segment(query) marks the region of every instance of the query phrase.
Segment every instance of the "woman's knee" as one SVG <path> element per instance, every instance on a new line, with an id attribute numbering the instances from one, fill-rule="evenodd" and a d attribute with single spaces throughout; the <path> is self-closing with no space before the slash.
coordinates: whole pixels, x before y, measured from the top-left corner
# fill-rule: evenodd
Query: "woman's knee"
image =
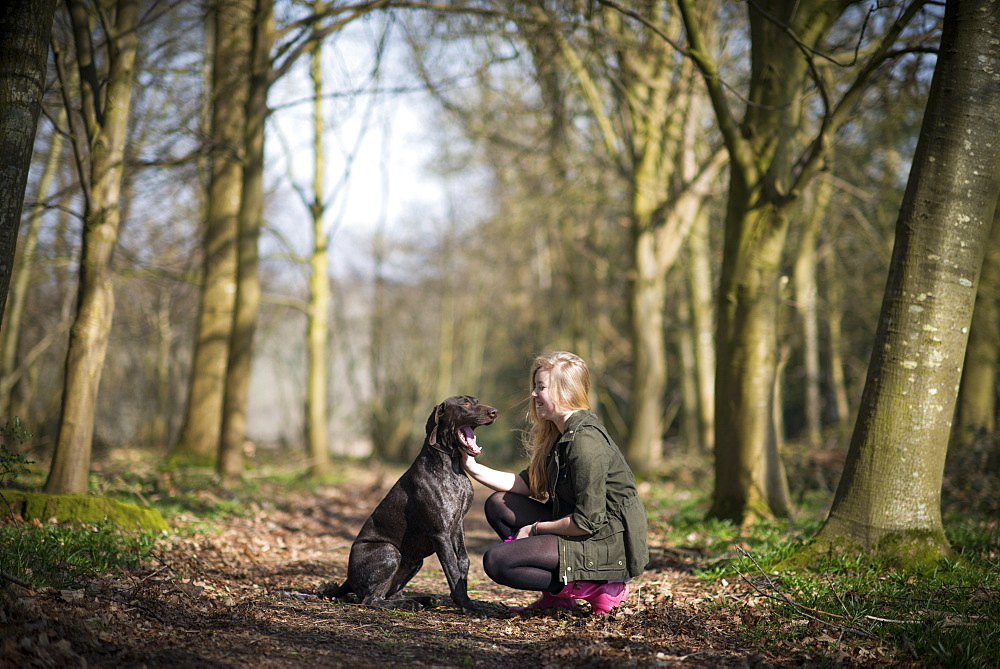
<path id="1" fill-rule="evenodd" d="M 484 506 L 484 512 L 488 521 L 496 520 L 509 521 L 512 515 L 506 503 L 506 492 L 495 492 L 488 497 Z"/>
<path id="2" fill-rule="evenodd" d="M 484 506 L 487 513 L 491 510 L 497 511 L 506 507 L 504 501 L 506 494 L 505 492 L 493 492 L 487 499 Z"/>
<path id="3" fill-rule="evenodd" d="M 488 549 L 483 556 L 483 568 L 488 577 L 495 582 L 499 583 L 502 570 L 502 561 L 498 558 L 497 553 L 492 549 Z"/>

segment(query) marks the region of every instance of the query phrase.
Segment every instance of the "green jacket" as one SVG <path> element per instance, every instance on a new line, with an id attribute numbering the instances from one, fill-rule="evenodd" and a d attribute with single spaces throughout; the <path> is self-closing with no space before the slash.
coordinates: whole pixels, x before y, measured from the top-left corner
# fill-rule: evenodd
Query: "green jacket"
<path id="1" fill-rule="evenodd" d="M 634 477 L 621 452 L 597 417 L 591 412 L 582 410 L 573 413 L 568 419 L 565 430 L 551 451 L 547 463 L 550 499 L 553 503 L 554 519 L 572 514 L 574 522 L 589 534 L 575 537 L 559 536 L 561 580 L 565 583 L 577 580 L 622 580 L 641 575 L 648 563 L 646 512 L 637 492 Z"/>

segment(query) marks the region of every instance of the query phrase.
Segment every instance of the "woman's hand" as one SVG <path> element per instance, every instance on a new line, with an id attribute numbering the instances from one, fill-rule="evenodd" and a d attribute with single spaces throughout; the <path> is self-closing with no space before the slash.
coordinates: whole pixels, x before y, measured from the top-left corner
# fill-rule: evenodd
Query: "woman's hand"
<path id="1" fill-rule="evenodd" d="M 514 536 L 514 539 L 518 539 L 545 534 L 549 534 L 567 536 L 581 536 L 591 534 L 578 527 L 570 514 L 560 518 L 552 520 L 539 521 L 520 528 Z"/>
<path id="2" fill-rule="evenodd" d="M 515 540 L 520 539 L 526 538 L 530 536 L 534 536 L 532 532 L 533 525 L 528 525 L 521 527 L 513 537 Z"/>

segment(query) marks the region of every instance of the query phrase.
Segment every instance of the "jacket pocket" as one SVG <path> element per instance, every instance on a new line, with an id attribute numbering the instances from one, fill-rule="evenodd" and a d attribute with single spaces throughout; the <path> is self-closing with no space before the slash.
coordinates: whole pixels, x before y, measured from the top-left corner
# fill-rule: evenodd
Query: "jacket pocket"
<path id="1" fill-rule="evenodd" d="M 583 545 L 583 568 L 589 571 L 621 571 L 626 569 L 626 559 L 624 541 L 624 526 L 618 519 L 612 517 L 596 534 L 590 537 Z"/>

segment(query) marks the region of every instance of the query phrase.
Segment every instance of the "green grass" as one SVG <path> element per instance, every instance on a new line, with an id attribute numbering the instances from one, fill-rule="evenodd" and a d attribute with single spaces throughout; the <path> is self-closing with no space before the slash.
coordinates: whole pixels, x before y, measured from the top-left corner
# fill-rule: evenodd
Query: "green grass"
<path id="1" fill-rule="evenodd" d="M 258 514 L 281 498 L 281 491 L 316 485 L 301 479 L 301 471 L 279 471 L 249 476 L 243 484 L 226 490 L 219 486 L 215 474 L 207 469 L 161 473 L 140 460 L 97 470 L 90 477 L 89 492 L 125 501 L 154 506 L 168 519 L 190 517 L 194 522 L 177 523 L 173 528 L 180 533 L 197 533 L 212 530 L 212 522 Z M 154 548 L 157 538 L 154 533 L 126 532 L 108 523 L 86 524 L 36 524 L 0 522 L 0 571 L 35 587 L 78 588 L 98 574 L 120 574 L 138 569 Z M 16 477 L 8 475 L 6 484 L 19 489 L 38 490 L 43 486 L 47 472 L 39 466 L 18 462 Z M 7 521 L 7 510 L 0 501 L 0 517 Z"/>
<path id="2" fill-rule="evenodd" d="M 945 562 L 923 573 L 899 571 L 865 555 L 829 556 L 808 571 L 789 572 L 772 570 L 786 554 L 786 547 L 762 545 L 757 553 L 750 552 L 731 562 L 730 578 L 740 578 L 752 592 L 767 598 L 767 609 L 778 619 L 808 621 L 808 625 L 778 627 L 793 632 L 787 636 L 790 643 L 816 637 L 816 627 L 827 630 L 828 635 L 855 641 L 876 640 L 896 648 L 899 658 L 950 666 L 981 666 L 995 664 L 1000 658 L 1000 580 L 995 564 L 981 553 L 963 553 L 959 559 Z M 773 636 L 777 628 L 768 621 L 758 618 L 756 626 L 748 626 L 745 633 L 763 640 Z M 963 526 L 962 532 L 976 532 L 973 527 Z M 986 535 L 976 534 L 987 544 Z"/>
<path id="3" fill-rule="evenodd" d="M 747 528 L 706 518 L 713 483 L 708 462 L 677 458 L 661 476 L 641 483 L 648 514 L 650 534 L 658 543 L 682 550 L 696 561 L 695 574 L 709 583 L 730 582 L 730 596 L 716 604 L 741 621 L 740 630 L 746 640 L 763 648 L 781 647 L 801 658 L 804 664 L 846 662 L 867 664 L 906 662 L 945 667 L 1000 666 L 1000 515 L 981 487 L 952 503 L 953 512 L 946 505 L 945 528 L 957 558 L 922 572 L 900 571 L 865 554 L 824 556 L 805 570 L 778 570 L 778 565 L 813 537 L 825 518 L 833 492 L 804 484 L 806 473 L 789 471 L 797 506 L 795 519 L 763 522 Z M 162 472 L 132 460 L 117 466 L 105 466 L 91 477 L 92 492 L 156 506 L 168 518 L 187 516 L 214 521 L 263 513 L 279 504 L 289 491 L 317 485 L 303 479 L 301 469 L 260 466 L 239 487 L 223 489 L 210 469 Z M 0 525 L 0 570 L 35 584 L 64 588 L 76 588 L 96 573 L 134 570 L 153 548 L 154 537 L 103 526 L 29 526 Z M 39 487 L 45 473 L 32 466 L 16 480 L 19 487 Z M 177 528 L 179 532 L 210 532 L 210 525 L 190 523 Z M 336 465 L 343 481 L 358 464 L 346 462 Z"/>
<path id="4" fill-rule="evenodd" d="M 90 475 L 88 492 L 128 502 L 154 506 L 169 520 L 174 520 L 174 531 L 183 534 L 196 534 L 213 531 L 213 523 L 258 515 L 275 506 L 290 490 L 313 489 L 320 484 L 304 479 L 302 469 L 265 466 L 248 474 L 240 486 L 221 487 L 214 472 L 205 468 L 163 472 L 148 463 L 149 455 L 134 454 L 115 464 L 101 463 Z M 119 574 L 138 569 L 154 548 L 157 537 L 154 533 L 126 532 L 108 523 L 88 524 L 36 524 L 10 521 L 8 511 L 0 500 L 0 568 L 1 572 L 36 587 L 78 588 L 98 574 Z M 4 485 L 23 490 L 39 490 L 44 484 L 47 471 L 39 465 L 14 458 L 5 450 Z M 350 463 L 343 463 L 338 475 L 323 484 L 335 483 L 345 478 Z M 0 586 L 7 581 L 0 575 Z"/>
<path id="5" fill-rule="evenodd" d="M 218 475 L 211 468 L 196 468 L 166 471 L 156 468 L 153 456 L 133 452 L 130 456 L 114 463 L 96 463 L 88 482 L 88 494 L 104 496 L 131 503 L 156 507 L 166 519 L 192 515 L 207 522 L 221 522 L 229 519 L 253 517 L 282 499 L 283 494 L 295 490 L 314 490 L 321 485 L 336 485 L 348 480 L 350 468 L 361 466 L 352 462 L 341 463 L 327 480 L 319 482 L 307 479 L 302 468 L 284 467 L 267 464 L 247 473 L 239 484 L 229 487 L 220 486 Z M 25 490 L 41 490 L 48 472 L 40 465 L 28 465 L 16 480 L 6 482 L 12 487 Z M 200 523 L 199 528 L 203 529 L 207 526 Z M 4 510 L 0 505 L 0 516 Z"/>
<path id="6" fill-rule="evenodd" d="M 992 514 L 979 515 L 958 510 L 945 516 L 944 525 L 957 557 L 921 571 L 901 571 L 866 554 L 828 555 L 814 562 L 808 570 L 788 571 L 779 565 L 814 536 L 825 518 L 832 495 L 813 490 L 801 496 L 794 521 L 767 521 L 743 529 L 727 522 L 706 520 L 711 486 L 677 485 L 671 472 L 663 480 L 650 483 L 646 499 L 651 531 L 667 545 L 701 556 L 693 573 L 709 582 L 729 581 L 736 592 L 719 605 L 741 620 L 741 635 L 761 647 L 782 647 L 796 651 L 806 663 L 848 661 L 868 664 L 895 661 L 950 667 L 1000 666 L 1000 521 Z M 689 462 L 682 476 L 698 481 L 699 473 L 691 474 Z"/>
<path id="7" fill-rule="evenodd" d="M 105 524 L 49 524 L 38 527 L 22 524 L 0 526 L 0 571 L 38 587 L 53 587 L 61 589 L 79 588 L 96 575 L 104 573 L 119 574 L 137 569 L 145 558 L 149 556 L 158 536 L 149 532 L 124 532 L 119 528 Z"/>

